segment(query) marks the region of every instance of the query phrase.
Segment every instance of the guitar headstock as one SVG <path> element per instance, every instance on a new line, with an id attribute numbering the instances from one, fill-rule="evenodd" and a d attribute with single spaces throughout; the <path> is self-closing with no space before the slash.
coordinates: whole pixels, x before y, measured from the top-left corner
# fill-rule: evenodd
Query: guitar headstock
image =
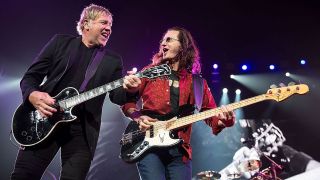
<path id="1" fill-rule="evenodd" d="M 277 88 L 273 88 L 268 90 L 266 94 L 267 96 L 267 98 L 272 99 L 278 102 L 283 100 L 289 97 L 294 94 L 304 94 L 308 92 L 309 91 L 309 87 L 308 86 L 304 84 L 299 84 L 301 85 L 295 85 L 283 87 Z"/>
<path id="2" fill-rule="evenodd" d="M 161 65 L 152 67 L 147 69 L 143 71 L 138 73 L 137 75 L 140 77 L 148 78 L 150 79 L 162 76 L 170 75 L 171 74 L 171 70 L 169 66 L 167 64 L 163 64 Z"/>

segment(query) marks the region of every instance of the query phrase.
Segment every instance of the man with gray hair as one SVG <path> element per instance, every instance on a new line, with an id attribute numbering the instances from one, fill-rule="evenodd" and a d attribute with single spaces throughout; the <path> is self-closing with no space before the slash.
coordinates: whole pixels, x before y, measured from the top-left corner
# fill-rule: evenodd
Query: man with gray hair
<path id="1" fill-rule="evenodd" d="M 61 112 L 61 108 L 57 107 L 57 99 L 53 96 L 62 92 L 68 87 L 72 87 L 81 93 L 121 78 L 123 66 L 121 57 L 115 53 L 105 48 L 107 42 L 111 34 L 112 20 L 112 15 L 109 10 L 101 6 L 91 4 L 83 10 L 77 26 L 78 33 L 81 35 L 77 37 L 68 35 L 55 35 L 42 50 L 24 75 L 20 83 L 23 97 L 23 105 L 32 107 L 40 114 L 43 119 L 48 119 L 59 112 Z M 57 124 L 48 137 L 40 143 L 30 146 L 21 145 L 11 177 L 11 179 L 30 179 L 35 180 L 41 178 L 45 170 L 50 163 L 57 152 L 61 147 L 61 155 L 62 167 L 60 179 L 71 179 L 80 180 L 85 178 L 90 166 L 95 150 L 99 133 L 101 121 L 102 108 L 105 97 L 101 95 L 86 101 L 74 107 L 71 112 L 78 118 L 69 122 Z M 129 92 L 134 93 L 133 89 L 139 85 L 139 80 L 126 77 L 126 82 L 122 85 L 126 88 L 119 88 L 110 92 L 109 97 L 112 102 L 120 105 L 124 103 Z M 42 81 L 46 78 L 47 79 L 43 84 Z"/>

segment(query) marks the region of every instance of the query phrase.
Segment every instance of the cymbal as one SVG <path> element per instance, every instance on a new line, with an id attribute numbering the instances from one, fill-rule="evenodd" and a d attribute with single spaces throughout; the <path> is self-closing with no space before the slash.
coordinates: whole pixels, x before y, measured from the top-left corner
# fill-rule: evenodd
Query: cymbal
<path id="1" fill-rule="evenodd" d="M 203 171 L 197 174 L 197 178 L 203 180 L 210 180 L 219 179 L 221 177 L 220 173 L 213 171 Z"/>

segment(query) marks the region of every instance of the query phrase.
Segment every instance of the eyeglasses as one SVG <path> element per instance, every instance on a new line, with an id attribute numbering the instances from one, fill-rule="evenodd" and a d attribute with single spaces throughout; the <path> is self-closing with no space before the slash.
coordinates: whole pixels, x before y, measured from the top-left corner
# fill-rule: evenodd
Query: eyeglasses
<path id="1" fill-rule="evenodd" d="M 168 43 L 169 42 L 173 42 L 175 39 L 175 41 L 179 41 L 180 42 L 178 39 L 170 37 L 168 37 L 166 38 L 161 40 L 160 43 L 161 44 L 164 42 Z"/>

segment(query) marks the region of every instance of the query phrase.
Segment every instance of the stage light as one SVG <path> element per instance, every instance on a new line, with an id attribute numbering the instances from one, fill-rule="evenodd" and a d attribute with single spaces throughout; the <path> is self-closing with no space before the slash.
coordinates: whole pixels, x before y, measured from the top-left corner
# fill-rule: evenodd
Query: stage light
<path id="1" fill-rule="evenodd" d="M 2 93 L 6 93 L 11 92 L 20 88 L 19 87 L 20 78 L 13 78 L 0 76 L 0 96 Z"/>
<path id="2" fill-rule="evenodd" d="M 243 66 L 242 64 L 242 70 L 246 71 L 248 68 L 248 66 L 244 64 Z"/>
<path id="3" fill-rule="evenodd" d="M 284 74 L 288 77 L 291 75 L 289 74 L 291 73 L 287 72 Z"/>
<path id="4" fill-rule="evenodd" d="M 302 59 L 301 61 L 300 59 L 300 64 L 303 65 L 307 64 L 306 63 L 306 61 Z"/>
<path id="5" fill-rule="evenodd" d="M 224 94 L 227 93 L 228 93 L 228 89 L 227 88 L 223 88 L 223 90 L 222 90 Z"/>
<path id="6" fill-rule="evenodd" d="M 214 64 L 213 67 L 214 69 L 218 69 L 218 64 Z"/>
<path id="7" fill-rule="evenodd" d="M 135 73 L 137 72 L 137 68 L 135 66 L 133 69 L 132 67 L 132 72 Z"/>
<path id="8" fill-rule="evenodd" d="M 275 66 L 271 64 L 270 66 L 269 64 L 269 69 L 272 70 L 276 69 L 275 68 Z"/>
<path id="9" fill-rule="evenodd" d="M 241 108 L 237 109 L 236 108 L 235 113 L 237 118 L 243 119 L 244 115 L 243 109 Z M 235 102 L 239 102 L 241 99 L 241 91 L 240 89 L 236 89 L 235 94 L 236 94 L 234 98 L 235 98 L 234 101 Z"/>
<path id="10" fill-rule="evenodd" d="M 235 76 L 232 74 L 230 76 L 231 79 L 234 79 Z"/>
<path id="11" fill-rule="evenodd" d="M 221 98 L 220 99 L 219 106 L 229 104 L 230 102 L 228 94 L 228 89 L 227 88 L 223 88 L 222 91 L 223 92 Z"/>

